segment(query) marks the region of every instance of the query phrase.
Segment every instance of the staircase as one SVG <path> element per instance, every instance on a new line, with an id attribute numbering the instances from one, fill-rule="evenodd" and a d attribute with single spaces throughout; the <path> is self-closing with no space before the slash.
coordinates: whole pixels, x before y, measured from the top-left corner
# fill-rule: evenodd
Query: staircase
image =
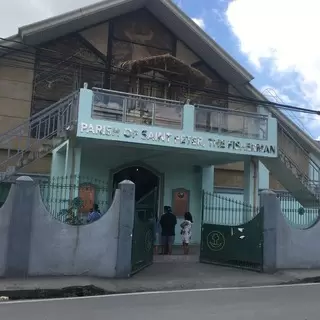
<path id="1" fill-rule="evenodd" d="M 0 183 L 6 180 L 11 176 L 24 167 L 37 160 L 42 158 L 49 153 L 63 142 L 68 139 L 68 132 L 75 130 L 75 123 L 77 119 L 78 97 L 78 92 L 75 92 L 36 114 L 17 127 L 10 130 L 0 135 L 0 148 L 7 151 L 6 159 L 0 159 Z"/>
<path id="2" fill-rule="evenodd" d="M 311 159 L 308 153 L 290 134 L 284 127 L 278 124 L 278 158 L 264 158 L 260 160 L 282 185 L 286 189 L 290 192 L 301 205 L 307 208 L 312 208 L 319 207 L 320 204 L 319 189 L 320 167 Z M 294 158 L 299 160 L 293 160 L 289 150 L 293 150 Z"/>

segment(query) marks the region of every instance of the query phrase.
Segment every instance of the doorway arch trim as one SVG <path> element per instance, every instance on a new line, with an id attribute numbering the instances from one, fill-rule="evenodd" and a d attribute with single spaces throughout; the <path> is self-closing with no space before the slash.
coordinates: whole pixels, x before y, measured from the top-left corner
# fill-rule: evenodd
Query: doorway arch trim
<path id="1" fill-rule="evenodd" d="M 114 177 L 115 174 L 125 169 L 132 167 L 141 167 L 151 172 L 156 176 L 157 176 L 159 180 L 158 201 L 158 213 L 157 211 L 158 218 L 161 213 L 163 207 L 164 197 L 164 174 L 160 172 L 151 166 L 147 164 L 142 161 L 134 161 L 132 162 L 126 163 L 112 169 L 110 169 L 109 174 L 109 184 L 112 188 L 110 188 L 109 197 L 109 203 L 112 203 L 113 183 Z"/>

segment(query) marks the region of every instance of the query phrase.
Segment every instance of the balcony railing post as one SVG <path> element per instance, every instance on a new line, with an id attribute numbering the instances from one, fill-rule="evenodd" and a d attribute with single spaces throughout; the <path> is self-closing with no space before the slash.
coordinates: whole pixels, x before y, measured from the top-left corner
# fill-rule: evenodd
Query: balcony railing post
<path id="1" fill-rule="evenodd" d="M 155 114 L 156 110 L 155 112 L 156 108 L 155 109 L 156 104 L 154 103 L 152 103 L 152 126 L 156 125 L 155 124 L 155 120 L 156 116 Z"/>
<path id="2" fill-rule="evenodd" d="M 243 127 L 243 131 L 242 133 L 243 137 L 249 136 L 249 131 L 250 133 L 251 135 L 251 128 L 250 124 L 252 124 L 252 121 L 249 121 L 248 117 L 246 116 L 242 116 Z"/>
<path id="3" fill-rule="evenodd" d="M 218 129 L 218 133 L 221 133 L 222 131 L 223 120 L 224 120 L 221 112 L 219 110 L 217 116 L 218 120 L 218 124 L 217 122 Z"/>
<path id="4" fill-rule="evenodd" d="M 123 99 L 122 108 L 122 113 L 123 111 L 122 118 L 122 122 L 126 123 L 127 121 L 127 98 L 125 98 Z"/>

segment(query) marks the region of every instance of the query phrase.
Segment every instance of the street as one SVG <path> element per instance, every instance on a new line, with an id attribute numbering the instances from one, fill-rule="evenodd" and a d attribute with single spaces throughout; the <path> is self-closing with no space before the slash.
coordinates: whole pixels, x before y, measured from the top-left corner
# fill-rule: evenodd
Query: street
<path id="1" fill-rule="evenodd" d="M 199 290 L 180 292 L 150 293 L 142 294 L 131 294 L 116 296 L 81 298 L 75 298 L 62 300 L 30 301 L 0 303 L 0 319 L 11 320 L 21 319 L 26 320 L 100 320 L 105 319 L 120 320 L 127 319 L 136 320 L 147 319 L 158 320 L 162 319 L 185 320 L 210 320 L 214 319 L 225 320 L 268 320 L 272 319 L 291 320 L 318 320 L 320 311 L 319 297 L 320 293 L 320 285 L 292 285 L 288 286 L 281 286 L 226 289 L 217 289 L 205 291 Z"/>

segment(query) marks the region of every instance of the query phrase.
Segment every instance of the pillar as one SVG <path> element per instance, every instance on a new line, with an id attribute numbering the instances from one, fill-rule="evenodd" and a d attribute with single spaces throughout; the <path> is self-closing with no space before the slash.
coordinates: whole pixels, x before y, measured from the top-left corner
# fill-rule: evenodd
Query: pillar
<path id="1" fill-rule="evenodd" d="M 258 206 L 258 191 L 259 187 L 258 180 L 259 176 L 258 175 L 258 162 L 255 158 L 251 157 L 250 157 L 244 161 L 244 203 L 247 205 L 254 207 L 254 208 Z M 253 210 L 246 210 L 244 221 L 251 219 L 253 215 Z"/>
<path id="2" fill-rule="evenodd" d="M 53 150 L 52 154 L 51 171 L 51 176 L 55 176 L 56 177 L 61 176 L 59 177 L 64 176 L 65 172 L 66 162 L 66 150 L 68 145 L 68 141 L 67 141 L 62 144 Z"/>
<path id="3" fill-rule="evenodd" d="M 77 176 L 80 174 L 81 162 L 81 148 L 75 146 L 75 142 L 69 139 L 69 143 L 67 147 L 66 156 L 65 171 L 65 175 L 73 176 Z"/>
<path id="4" fill-rule="evenodd" d="M 259 190 L 264 190 L 269 189 L 270 182 L 269 179 L 269 171 L 259 160 L 258 164 L 258 168 L 259 184 Z"/>
<path id="5" fill-rule="evenodd" d="M 189 128 L 194 128 L 195 124 L 195 119 L 194 121 L 195 115 L 195 110 L 194 106 L 187 103 L 188 104 L 184 105 L 183 112 L 183 129 L 188 132 L 191 129 Z"/>
<path id="6" fill-rule="evenodd" d="M 65 171 L 65 167 L 66 155 L 63 153 L 56 151 L 54 151 L 52 156 L 51 171 L 51 175 L 54 176 L 63 176 Z"/>
<path id="7" fill-rule="evenodd" d="M 214 189 L 214 166 L 209 166 L 207 167 L 203 167 L 202 170 L 202 190 L 206 192 L 210 192 L 213 193 Z"/>
<path id="8" fill-rule="evenodd" d="M 202 170 L 202 190 L 211 194 L 214 192 L 214 166 L 209 166 L 207 167 L 203 167 Z M 208 197 L 212 199 L 212 196 L 208 195 L 206 196 L 204 195 L 201 205 L 202 209 L 202 221 L 206 221 L 211 218 L 212 220 L 212 217 L 210 217 L 210 208 L 209 210 L 207 209 L 206 200 Z"/>
<path id="9" fill-rule="evenodd" d="M 67 191 L 66 197 L 70 200 L 75 198 L 79 196 L 79 191 L 81 164 L 81 148 L 77 147 L 74 139 L 69 139 L 66 152 L 65 167 L 65 171 L 64 173 L 65 179 L 63 179 L 64 183 L 70 187 Z"/>
<path id="10" fill-rule="evenodd" d="M 32 228 L 32 223 L 35 200 L 37 189 L 36 191 L 37 186 L 31 178 L 27 176 L 20 176 L 12 187 L 13 189 L 9 196 L 12 199 L 7 199 L 6 206 L 7 210 L 6 214 L 9 215 L 7 239 L 7 245 L 5 257 L 5 277 L 14 278 L 20 278 L 24 279 L 28 276 L 30 252 Z M 44 239 L 44 241 L 51 241 L 48 239 Z"/>
<path id="11" fill-rule="evenodd" d="M 118 187 L 120 191 L 119 212 L 119 221 L 118 223 L 119 229 L 117 249 L 116 270 L 116 278 L 126 278 L 130 277 L 131 273 L 132 265 L 132 260 L 133 230 L 134 226 L 135 204 L 135 184 L 131 181 L 125 180 L 118 184 Z"/>
<path id="12" fill-rule="evenodd" d="M 260 199 L 260 212 L 263 216 L 263 254 L 263 271 L 267 273 L 274 273 L 277 268 L 277 228 L 278 222 L 277 217 L 283 214 L 281 212 L 280 202 L 277 198 L 275 193 L 269 190 L 265 190 L 261 192 Z"/>

